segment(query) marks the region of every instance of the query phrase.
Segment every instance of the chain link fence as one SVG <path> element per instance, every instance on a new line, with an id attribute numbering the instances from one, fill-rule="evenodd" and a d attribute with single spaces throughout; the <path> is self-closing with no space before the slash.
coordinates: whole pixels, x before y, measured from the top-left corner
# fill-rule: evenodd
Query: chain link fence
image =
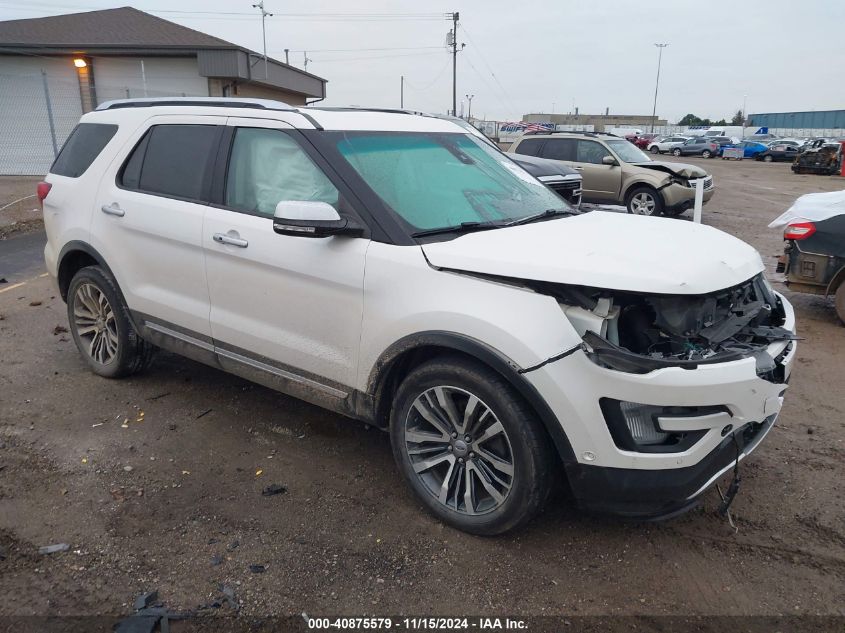
<path id="1" fill-rule="evenodd" d="M 0 74 L 0 176 L 17 175 L 42 175 L 46 173 L 65 141 L 72 131 L 82 115 L 82 95 L 78 80 L 41 71 L 29 74 Z M 117 84 L 96 84 L 95 91 L 98 103 L 115 99 L 172 96 L 207 96 L 207 94 L 155 90 Z"/>

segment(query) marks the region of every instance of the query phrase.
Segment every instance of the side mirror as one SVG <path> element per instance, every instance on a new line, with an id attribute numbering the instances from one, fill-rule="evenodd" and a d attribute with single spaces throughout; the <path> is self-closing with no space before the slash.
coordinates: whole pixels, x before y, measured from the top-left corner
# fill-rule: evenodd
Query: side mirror
<path id="1" fill-rule="evenodd" d="M 273 220 L 273 228 L 276 233 L 284 235 L 306 237 L 324 237 L 341 234 L 350 235 L 360 235 L 363 231 L 361 227 L 345 218 L 341 218 L 335 208 L 325 202 L 307 201 L 280 201 L 276 207 Z"/>
<path id="2" fill-rule="evenodd" d="M 602 158 L 602 164 L 611 166 L 615 166 L 618 165 L 618 161 L 612 156 L 606 155 Z"/>

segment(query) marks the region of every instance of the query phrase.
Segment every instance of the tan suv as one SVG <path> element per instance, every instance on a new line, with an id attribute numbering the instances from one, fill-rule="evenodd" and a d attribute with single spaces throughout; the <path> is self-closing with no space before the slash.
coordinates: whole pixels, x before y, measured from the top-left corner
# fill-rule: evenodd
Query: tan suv
<path id="1" fill-rule="evenodd" d="M 655 161 L 627 140 L 611 134 L 586 132 L 557 132 L 550 133 L 526 134 L 516 140 L 508 151 L 512 153 L 540 157 L 560 162 L 581 172 L 583 178 L 582 197 L 583 202 L 625 205 L 629 213 L 648 215 L 678 215 L 694 205 L 695 191 L 691 179 L 705 178 L 704 203 L 708 201 L 714 193 L 713 177 L 698 166 L 680 163 Z"/>

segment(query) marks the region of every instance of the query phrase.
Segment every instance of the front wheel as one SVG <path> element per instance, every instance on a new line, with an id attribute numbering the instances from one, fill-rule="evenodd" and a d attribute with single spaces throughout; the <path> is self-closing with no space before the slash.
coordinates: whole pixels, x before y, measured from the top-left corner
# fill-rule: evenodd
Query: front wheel
<path id="1" fill-rule="evenodd" d="M 703 150 L 701 154 L 702 157 L 705 158 L 709 158 L 711 157 L 711 153 L 710 150 Z"/>
<path id="2" fill-rule="evenodd" d="M 640 215 L 655 216 L 663 213 L 664 207 L 664 202 L 661 195 L 657 191 L 650 187 L 642 186 L 634 189 L 627 197 L 626 205 L 628 213 Z"/>
<path id="3" fill-rule="evenodd" d="M 682 153 L 680 149 L 677 148 L 673 150 L 672 153 L 675 157 L 680 157 Z"/>
<path id="4" fill-rule="evenodd" d="M 407 483 L 432 514 L 460 530 L 481 535 L 500 534 L 524 524 L 542 508 L 551 490 L 555 459 L 548 439 L 537 417 L 502 376 L 485 366 L 464 357 L 448 356 L 429 361 L 411 372 L 402 383 L 395 396 L 390 428 L 391 442 L 395 459 Z"/>
<path id="5" fill-rule="evenodd" d="M 767 155 L 763 157 L 763 161 L 769 163 L 773 161 L 773 157 L 771 155 Z"/>
<path id="6" fill-rule="evenodd" d="M 123 302 L 115 281 L 100 266 L 89 266 L 78 271 L 71 280 L 67 296 L 68 317 L 72 336 L 80 353 L 94 373 L 107 378 L 119 378 L 133 374 L 146 368 L 150 363 L 155 349 L 153 345 L 140 338 L 130 320 L 127 308 Z"/>
<path id="7" fill-rule="evenodd" d="M 650 148 L 650 152 L 653 154 L 659 154 L 660 152 L 659 148 L 655 145 Z"/>

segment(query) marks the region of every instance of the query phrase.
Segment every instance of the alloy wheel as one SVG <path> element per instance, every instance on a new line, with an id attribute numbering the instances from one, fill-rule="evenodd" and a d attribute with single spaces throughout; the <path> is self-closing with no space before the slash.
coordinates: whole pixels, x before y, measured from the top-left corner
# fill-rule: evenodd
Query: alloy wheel
<path id="1" fill-rule="evenodd" d="M 506 430 L 490 407 L 470 392 L 451 386 L 438 386 L 426 390 L 415 399 L 405 419 L 404 434 L 405 448 L 413 470 L 425 488 L 445 507 L 464 515 L 479 515 L 488 513 L 503 505 L 514 483 L 514 454 Z"/>
<path id="2" fill-rule="evenodd" d="M 73 325 L 80 340 L 81 346 L 94 361 L 103 365 L 113 362 L 118 352 L 119 341 L 114 313 L 112 308 L 104 293 L 96 285 L 89 283 L 83 283 L 77 289 L 73 299 Z"/>
<path id="3" fill-rule="evenodd" d="M 656 208 L 656 202 L 653 196 L 648 193 L 642 192 L 634 195 L 631 200 L 630 207 L 632 214 L 649 215 L 653 215 Z"/>

